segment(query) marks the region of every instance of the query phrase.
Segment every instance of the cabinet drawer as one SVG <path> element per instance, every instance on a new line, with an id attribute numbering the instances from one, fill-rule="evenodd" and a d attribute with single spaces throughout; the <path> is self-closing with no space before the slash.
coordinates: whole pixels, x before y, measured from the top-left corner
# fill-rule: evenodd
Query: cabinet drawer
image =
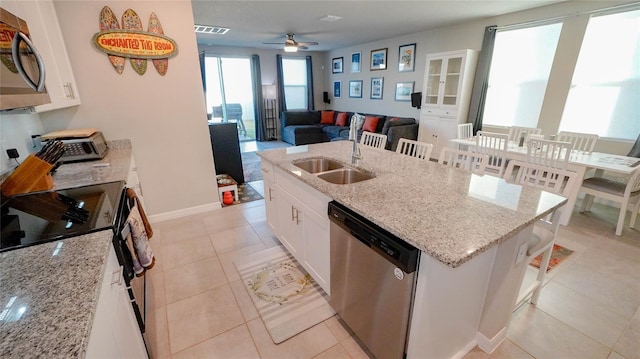
<path id="1" fill-rule="evenodd" d="M 327 217 L 327 206 L 331 199 L 315 189 L 298 179 L 294 178 L 283 170 L 279 168 L 275 168 L 275 184 L 283 190 L 289 193 L 298 200 L 306 205 L 310 209 L 320 216 Z"/>

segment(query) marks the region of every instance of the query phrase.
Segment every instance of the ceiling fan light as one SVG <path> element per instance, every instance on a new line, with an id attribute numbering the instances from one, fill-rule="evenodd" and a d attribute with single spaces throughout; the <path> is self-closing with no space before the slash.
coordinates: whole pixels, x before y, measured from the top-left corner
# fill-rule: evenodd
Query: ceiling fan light
<path id="1" fill-rule="evenodd" d="M 298 48 L 296 47 L 298 46 L 292 45 L 287 44 L 286 46 L 285 44 L 284 51 L 287 52 L 297 52 Z"/>

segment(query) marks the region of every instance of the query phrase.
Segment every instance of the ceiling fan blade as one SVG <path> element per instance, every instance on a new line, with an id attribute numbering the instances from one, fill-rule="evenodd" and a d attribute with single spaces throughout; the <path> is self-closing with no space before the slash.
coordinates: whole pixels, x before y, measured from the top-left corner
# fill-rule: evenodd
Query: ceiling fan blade
<path id="1" fill-rule="evenodd" d="M 299 42 L 297 48 L 301 50 L 307 50 L 308 48 L 307 46 L 301 45 Z"/>
<path id="2" fill-rule="evenodd" d="M 299 45 L 306 45 L 311 46 L 318 45 L 318 42 L 298 42 Z"/>
<path id="3" fill-rule="evenodd" d="M 284 45 L 287 43 L 278 42 L 280 43 L 268 42 L 263 42 L 263 44 L 276 45 Z"/>

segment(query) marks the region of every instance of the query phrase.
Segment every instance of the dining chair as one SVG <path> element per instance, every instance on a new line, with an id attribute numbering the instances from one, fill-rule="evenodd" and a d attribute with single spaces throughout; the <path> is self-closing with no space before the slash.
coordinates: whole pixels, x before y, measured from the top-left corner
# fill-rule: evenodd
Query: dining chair
<path id="1" fill-rule="evenodd" d="M 521 292 L 514 307 L 514 311 L 531 296 L 531 304 L 537 304 L 553 249 L 562 211 L 571 209 L 565 205 L 557 209 L 549 215 L 537 221 L 534 225 L 531 237 L 527 242 L 526 259 L 527 266 L 537 256 L 542 255 L 536 279 L 531 285 Z M 576 184 L 577 178 L 577 173 L 563 169 L 550 167 L 532 163 L 513 160 L 508 163 L 504 178 L 507 182 L 534 187 L 549 192 L 563 196 L 568 197 Z"/>
<path id="2" fill-rule="evenodd" d="M 573 145 L 573 151 L 574 151 L 586 154 L 590 154 L 592 153 L 599 138 L 598 134 L 579 133 L 575 132 L 559 131 L 554 140 L 556 141 L 571 142 Z"/>
<path id="3" fill-rule="evenodd" d="M 460 139 L 467 139 L 473 137 L 473 124 L 471 123 L 464 123 L 462 124 L 458 124 L 457 129 L 457 138 Z"/>
<path id="4" fill-rule="evenodd" d="M 433 145 L 429 143 L 421 142 L 404 138 L 400 138 L 396 149 L 396 153 L 427 160 L 429 160 L 431 156 Z"/>
<path id="5" fill-rule="evenodd" d="M 632 201 L 636 197 L 636 202 L 632 209 L 632 214 L 629 225 L 630 228 L 635 228 L 635 224 L 640 207 L 640 169 L 634 171 L 627 181 L 623 182 L 609 179 L 604 177 L 596 176 L 583 180 L 580 191 L 586 194 L 579 212 L 589 212 L 593 203 L 594 198 L 597 197 L 620 203 L 620 210 L 617 221 L 615 235 L 621 236 L 623 228 L 628 206 Z"/>
<path id="6" fill-rule="evenodd" d="M 527 136 L 533 134 L 540 134 L 542 133 L 542 129 L 538 128 L 524 127 L 520 126 L 512 126 L 509 129 L 508 137 L 509 135 L 509 141 L 511 141 L 518 142 L 523 135 L 525 132 Z M 526 137 L 525 135 L 525 139 L 526 141 Z"/>
<path id="7" fill-rule="evenodd" d="M 640 158 L 640 135 L 639 133 L 638 137 L 632 147 L 628 154 L 625 156 L 631 157 L 635 157 Z"/>
<path id="8" fill-rule="evenodd" d="M 534 138 L 529 140 L 527 143 L 527 151 L 526 162 L 556 168 L 566 169 L 569 161 L 573 146 L 573 144 L 569 142 L 554 141 Z"/>
<path id="9" fill-rule="evenodd" d="M 484 131 L 478 131 L 476 135 L 476 141 L 475 152 L 485 154 L 489 156 L 485 169 L 485 173 L 496 176 L 502 177 L 507 163 L 507 156 L 508 134 L 495 133 Z"/>
<path id="10" fill-rule="evenodd" d="M 375 148 L 380 149 L 385 149 L 387 141 L 387 136 L 381 134 L 364 131 L 361 138 L 360 143 L 361 145 Z"/>
<path id="11" fill-rule="evenodd" d="M 456 168 L 462 169 L 480 174 L 484 174 L 486 165 L 489 160 L 489 156 L 485 154 L 445 147 L 441 151 L 438 162 L 441 164 Z"/>

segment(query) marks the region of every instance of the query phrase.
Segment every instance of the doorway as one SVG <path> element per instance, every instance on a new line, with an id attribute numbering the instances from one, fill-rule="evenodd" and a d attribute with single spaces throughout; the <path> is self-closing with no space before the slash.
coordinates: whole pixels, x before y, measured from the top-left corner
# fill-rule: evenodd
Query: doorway
<path id="1" fill-rule="evenodd" d="M 253 81 L 251 67 L 251 62 L 250 58 L 231 57 L 205 56 L 206 101 L 208 117 L 212 123 L 236 123 L 238 131 L 239 142 L 250 141 L 256 141 L 256 123 L 254 107 L 254 100 L 252 87 Z"/>

